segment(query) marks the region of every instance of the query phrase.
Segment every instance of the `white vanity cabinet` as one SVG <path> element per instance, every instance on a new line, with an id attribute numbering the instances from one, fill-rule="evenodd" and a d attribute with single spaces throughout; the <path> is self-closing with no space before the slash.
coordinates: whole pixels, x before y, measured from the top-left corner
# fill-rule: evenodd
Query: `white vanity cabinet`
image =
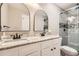
<path id="1" fill-rule="evenodd" d="M 12 48 L 10 49 L 0 50 L 0 56 L 18 56 L 19 55 L 18 51 L 19 53 L 19 48 Z"/>
<path id="2" fill-rule="evenodd" d="M 47 40 L 34 43 L 32 42 L 33 43 L 29 44 L 30 43 L 22 45 L 18 47 L 14 47 L 9 49 L 0 50 L 0 56 L 60 56 L 60 48 L 61 44 L 60 46 L 61 42 L 61 38 L 56 38 L 58 39 L 55 38 L 53 39 L 49 39 Z"/>

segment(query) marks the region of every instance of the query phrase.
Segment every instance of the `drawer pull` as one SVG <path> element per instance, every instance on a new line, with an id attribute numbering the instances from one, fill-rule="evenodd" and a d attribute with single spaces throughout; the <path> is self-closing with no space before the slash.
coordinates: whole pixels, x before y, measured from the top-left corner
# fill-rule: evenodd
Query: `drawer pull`
<path id="1" fill-rule="evenodd" d="M 53 51 L 53 49 L 50 50 Z"/>

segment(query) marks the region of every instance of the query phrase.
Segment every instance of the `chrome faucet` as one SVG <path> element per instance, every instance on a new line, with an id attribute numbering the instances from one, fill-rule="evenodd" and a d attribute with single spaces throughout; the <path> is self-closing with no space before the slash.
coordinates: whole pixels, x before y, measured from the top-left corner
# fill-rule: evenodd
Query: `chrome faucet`
<path id="1" fill-rule="evenodd" d="M 20 39 L 23 34 L 16 33 L 15 35 L 11 35 L 12 38 L 15 39 Z"/>
<path id="2" fill-rule="evenodd" d="M 45 31 L 41 33 L 41 36 L 45 36 L 46 32 Z"/>

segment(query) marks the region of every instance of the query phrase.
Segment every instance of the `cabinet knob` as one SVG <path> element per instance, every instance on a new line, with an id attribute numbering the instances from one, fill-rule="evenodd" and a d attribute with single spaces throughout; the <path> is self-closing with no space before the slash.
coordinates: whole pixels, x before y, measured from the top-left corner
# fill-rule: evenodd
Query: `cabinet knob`
<path id="1" fill-rule="evenodd" d="M 56 47 L 53 48 L 56 49 Z"/>
<path id="2" fill-rule="evenodd" d="M 53 49 L 50 50 L 53 51 Z"/>

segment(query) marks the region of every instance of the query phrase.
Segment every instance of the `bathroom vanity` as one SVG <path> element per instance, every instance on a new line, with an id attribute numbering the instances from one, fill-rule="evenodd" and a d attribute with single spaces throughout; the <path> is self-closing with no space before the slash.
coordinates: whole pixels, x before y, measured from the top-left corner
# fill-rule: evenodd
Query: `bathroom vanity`
<path id="1" fill-rule="evenodd" d="M 37 37 L 27 37 L 20 39 L 18 39 L 10 41 L 4 42 L 0 42 L 0 56 L 59 56 L 60 55 L 60 51 L 61 39 L 59 36 L 47 35 L 49 36 L 39 37 L 41 36 Z"/>

